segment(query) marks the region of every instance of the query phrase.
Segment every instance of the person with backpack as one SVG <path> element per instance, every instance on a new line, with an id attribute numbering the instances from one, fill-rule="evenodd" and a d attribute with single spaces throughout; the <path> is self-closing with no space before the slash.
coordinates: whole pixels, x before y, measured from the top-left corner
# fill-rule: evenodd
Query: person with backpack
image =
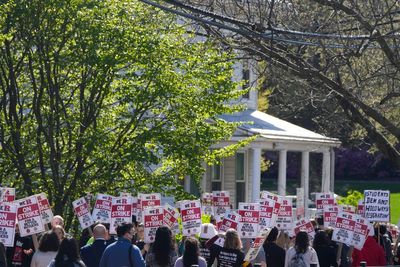
<path id="1" fill-rule="evenodd" d="M 301 231 L 297 233 L 295 240 L 295 245 L 287 250 L 285 260 L 285 267 L 308 267 L 312 264 L 316 264 L 317 267 L 320 267 L 317 254 L 316 252 L 310 245 L 308 234 L 305 232 Z"/>

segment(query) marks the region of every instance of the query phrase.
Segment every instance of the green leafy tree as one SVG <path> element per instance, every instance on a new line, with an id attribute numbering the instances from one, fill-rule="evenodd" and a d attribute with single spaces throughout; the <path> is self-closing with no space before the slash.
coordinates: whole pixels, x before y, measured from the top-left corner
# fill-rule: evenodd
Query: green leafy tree
<path id="1" fill-rule="evenodd" d="M 233 153 L 229 149 L 210 151 L 209 146 L 230 137 L 236 125 L 218 119 L 218 114 L 235 112 L 242 107 L 231 103 L 242 94 L 232 80 L 232 57 L 209 41 L 196 40 L 187 31 L 188 25 L 178 22 L 177 18 L 132 0 L 112 1 L 100 1 L 16 0 L 12 2 L 0 2 L 0 87 L 1 91 L 0 108 L 0 175 L 2 184 L 15 186 L 19 197 L 43 191 L 47 193 L 55 213 L 67 216 L 67 223 L 73 219 L 70 202 L 88 192 L 117 194 L 121 191 L 149 192 L 156 191 L 175 195 L 178 199 L 185 196 L 178 180 L 188 174 L 197 181 L 202 176 L 202 162 Z"/>

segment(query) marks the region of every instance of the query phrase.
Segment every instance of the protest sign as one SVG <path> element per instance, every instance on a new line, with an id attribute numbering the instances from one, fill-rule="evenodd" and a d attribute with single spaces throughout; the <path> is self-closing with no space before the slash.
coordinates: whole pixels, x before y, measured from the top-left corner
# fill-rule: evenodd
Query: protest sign
<path id="1" fill-rule="evenodd" d="M 82 229 L 85 229 L 91 226 L 94 222 L 90 213 L 90 209 L 86 199 L 83 197 L 80 198 L 72 202 L 74 210 L 75 213 L 78 218 L 80 225 Z"/>
<path id="2" fill-rule="evenodd" d="M 363 217 L 364 217 L 364 213 L 365 209 L 364 200 L 359 200 L 358 203 L 356 213 L 362 216 Z"/>
<path id="3" fill-rule="evenodd" d="M 345 212 L 340 212 L 338 213 L 333 233 L 332 240 L 338 242 L 344 243 L 350 246 L 352 245 L 353 236 L 355 223 L 356 223 L 355 218 L 356 215 L 351 213 Z"/>
<path id="4" fill-rule="evenodd" d="M 351 205 L 345 205 L 341 204 L 339 205 L 338 206 L 339 212 L 345 212 L 355 214 L 356 212 L 356 207 Z"/>
<path id="5" fill-rule="evenodd" d="M 39 205 L 36 196 L 29 196 L 31 197 L 24 198 L 16 201 L 17 205 L 17 215 L 19 230 L 22 237 L 35 234 L 40 233 L 44 231 L 44 226 L 40 212 Z"/>
<path id="6" fill-rule="evenodd" d="M 238 209 L 238 213 L 240 216 L 240 220 L 238 228 L 238 232 L 240 237 L 243 238 L 256 238 L 258 234 L 259 230 L 259 219 L 260 207 L 259 203 L 247 203 L 239 202 Z"/>
<path id="7" fill-rule="evenodd" d="M 351 245 L 355 247 L 356 249 L 361 250 L 363 247 L 365 242 L 368 235 L 368 221 L 360 216 L 361 215 L 356 215 L 355 218 L 356 224 L 355 222 L 353 237 Z"/>
<path id="8" fill-rule="evenodd" d="M 178 220 L 179 214 L 176 208 L 166 203 L 164 206 L 164 212 L 163 216 L 164 224 L 168 226 L 175 235 L 180 233 L 179 225 Z"/>
<path id="9" fill-rule="evenodd" d="M 259 224 L 262 230 L 263 229 L 275 226 L 279 210 L 280 204 L 271 199 L 261 199 L 259 200 L 260 208 L 260 222 Z"/>
<path id="10" fill-rule="evenodd" d="M 398 226 L 391 224 L 390 224 L 388 229 L 390 232 L 393 240 L 397 240 L 397 239 L 399 236 L 399 231 Z"/>
<path id="11" fill-rule="evenodd" d="M 368 220 L 372 222 L 390 222 L 390 192 L 381 190 L 364 190 L 364 196 L 365 210 L 364 217 Z"/>
<path id="12" fill-rule="evenodd" d="M 296 188 L 296 216 L 299 217 L 304 217 L 305 215 L 305 203 L 304 188 Z"/>
<path id="13" fill-rule="evenodd" d="M 15 188 L 4 187 L 0 187 L 0 202 L 13 202 L 15 199 Z"/>
<path id="14" fill-rule="evenodd" d="M 293 218 L 292 199 L 284 197 L 282 199 L 282 203 L 279 209 L 277 220 L 276 219 L 277 228 L 281 230 L 289 230 L 292 228 Z"/>
<path id="15" fill-rule="evenodd" d="M 212 192 L 213 198 L 214 214 L 217 215 L 222 215 L 229 210 L 230 210 L 230 196 L 229 191 L 214 191 Z"/>
<path id="16" fill-rule="evenodd" d="M 211 215 L 213 215 L 213 197 L 212 193 L 210 193 L 204 192 L 206 193 L 202 193 L 201 199 L 202 209 L 202 214 Z"/>
<path id="17" fill-rule="evenodd" d="M 313 226 L 310 220 L 302 219 L 300 219 L 294 223 L 294 227 L 293 229 L 292 236 L 296 236 L 300 231 L 306 232 L 307 234 L 313 238 L 314 238 L 315 234 L 315 231 Z"/>
<path id="18" fill-rule="evenodd" d="M 143 210 L 144 229 L 144 242 L 147 243 L 153 243 L 155 239 L 156 232 L 159 227 L 163 225 L 163 217 L 164 211 L 163 207 L 148 207 Z"/>
<path id="19" fill-rule="evenodd" d="M 116 234 L 116 227 L 123 222 L 130 223 L 132 223 L 132 198 L 130 197 L 113 197 L 112 199 L 111 210 L 110 231 L 111 234 Z"/>
<path id="20" fill-rule="evenodd" d="M 223 218 L 221 223 L 218 228 L 220 233 L 224 233 L 229 229 L 231 228 L 237 230 L 239 222 L 240 222 L 240 215 L 236 212 L 232 211 L 228 211 Z"/>
<path id="21" fill-rule="evenodd" d="M 98 194 L 95 203 L 92 213 L 92 217 L 94 221 L 97 221 L 101 223 L 110 223 L 111 219 L 111 214 L 112 196 L 104 194 Z"/>
<path id="22" fill-rule="evenodd" d="M 136 197 L 131 197 L 132 203 L 132 209 L 131 211 L 133 216 L 137 216 L 136 217 L 137 220 L 138 208 L 138 198 Z"/>
<path id="23" fill-rule="evenodd" d="M 199 200 L 186 200 L 181 202 L 180 203 L 180 207 L 182 222 L 182 232 L 184 236 L 191 236 L 200 233 L 201 229 L 201 204 Z"/>
<path id="24" fill-rule="evenodd" d="M 324 209 L 324 206 L 334 206 L 335 204 L 334 193 L 316 193 L 316 202 L 317 214 L 322 214 Z"/>
<path id="25" fill-rule="evenodd" d="M 140 194 L 139 196 L 141 200 L 141 209 L 143 210 L 149 207 L 152 207 L 161 206 L 161 194 L 159 193 L 152 193 L 150 194 Z"/>
<path id="26" fill-rule="evenodd" d="M 48 200 L 45 193 L 41 193 L 35 196 L 37 198 L 40 211 L 42 218 L 42 222 L 45 223 L 50 223 L 53 217 L 54 216 L 52 211 Z"/>
<path id="27" fill-rule="evenodd" d="M 4 203 L 0 203 L 0 242 L 4 244 L 4 246 L 9 247 L 13 247 L 14 245 L 15 232 L 15 228 L 17 213 L 17 207 L 14 203 L 10 203 L 2 202 Z"/>
<path id="28" fill-rule="evenodd" d="M 324 227 L 328 228 L 329 227 L 335 227 L 337 215 L 338 213 L 338 206 L 326 206 L 328 207 L 324 207 L 323 217 L 324 223 Z"/>
<path id="29" fill-rule="evenodd" d="M 266 228 L 268 229 L 263 229 L 260 234 L 260 235 L 257 236 L 254 241 L 251 245 L 250 248 L 247 253 L 244 260 L 246 262 L 250 262 L 256 259 L 257 256 L 261 247 L 264 243 L 270 231 L 270 229 Z"/>

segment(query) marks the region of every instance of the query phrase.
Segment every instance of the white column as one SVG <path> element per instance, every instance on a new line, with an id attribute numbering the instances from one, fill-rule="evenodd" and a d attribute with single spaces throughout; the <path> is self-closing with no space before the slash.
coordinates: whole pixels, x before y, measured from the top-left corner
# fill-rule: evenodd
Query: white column
<path id="1" fill-rule="evenodd" d="M 287 161 L 287 150 L 280 150 L 279 153 L 279 163 L 278 182 L 278 194 L 282 196 L 285 196 L 286 194 L 286 181 Z"/>
<path id="2" fill-rule="evenodd" d="M 184 179 L 184 191 L 190 193 L 190 186 L 191 180 L 190 176 L 185 176 Z"/>
<path id="3" fill-rule="evenodd" d="M 330 191 L 333 192 L 334 192 L 335 173 L 335 153 L 333 148 L 331 148 L 330 151 L 330 183 Z"/>
<path id="4" fill-rule="evenodd" d="M 203 192 L 207 192 L 207 172 L 208 168 L 206 163 L 203 162 L 202 166 L 204 170 L 204 171 L 201 182 L 201 188 L 200 192 L 202 193 Z"/>
<path id="5" fill-rule="evenodd" d="M 260 193 L 261 181 L 260 183 L 261 177 L 261 148 L 254 148 L 252 149 L 253 155 L 253 161 L 252 186 L 252 201 L 255 202 L 260 197 Z"/>
<path id="6" fill-rule="evenodd" d="M 330 182 L 330 166 L 331 162 L 330 157 L 330 153 L 328 149 L 323 152 L 322 172 L 322 177 L 321 192 L 329 192 Z"/>
<path id="7" fill-rule="evenodd" d="M 304 151 L 302 152 L 301 169 L 301 187 L 304 188 L 304 192 L 305 202 L 304 200 L 305 208 L 305 212 L 306 216 L 308 213 L 308 209 L 309 189 L 309 155 L 310 155 L 309 151 Z"/>

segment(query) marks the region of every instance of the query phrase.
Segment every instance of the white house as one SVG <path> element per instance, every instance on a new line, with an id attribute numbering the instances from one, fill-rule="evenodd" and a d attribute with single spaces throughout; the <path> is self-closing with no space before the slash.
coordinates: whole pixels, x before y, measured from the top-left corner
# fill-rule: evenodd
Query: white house
<path id="1" fill-rule="evenodd" d="M 225 190 L 230 192 L 232 205 L 234 205 L 239 202 L 248 202 L 256 200 L 259 196 L 260 192 L 261 160 L 262 150 L 279 151 L 279 165 L 278 186 L 277 190 L 280 195 L 286 195 L 286 183 L 287 151 L 294 151 L 302 153 L 301 168 L 301 186 L 304 187 L 305 196 L 309 196 L 309 157 L 310 153 L 323 153 L 321 190 L 324 192 L 333 191 L 334 177 L 334 153 L 333 148 L 340 146 L 340 141 L 335 138 L 330 138 L 313 132 L 257 110 L 258 91 L 252 89 L 247 97 L 241 100 L 247 104 L 247 109 L 239 113 L 226 115 L 220 117 L 230 122 L 247 121 L 252 123 L 241 125 L 236 131 L 230 140 L 219 143 L 214 147 L 222 147 L 236 142 L 249 136 L 258 135 L 258 138 L 243 149 L 237 152 L 235 156 L 223 159 L 221 165 L 208 167 L 201 183 L 201 190 L 204 192 L 210 192 L 214 190 Z M 193 192 L 189 176 L 185 181 L 185 190 L 189 192 Z M 249 75 L 250 84 L 254 84 L 254 76 L 251 70 Z M 245 71 L 243 72 L 243 67 L 239 69 L 242 74 L 240 78 L 247 76 Z"/>

